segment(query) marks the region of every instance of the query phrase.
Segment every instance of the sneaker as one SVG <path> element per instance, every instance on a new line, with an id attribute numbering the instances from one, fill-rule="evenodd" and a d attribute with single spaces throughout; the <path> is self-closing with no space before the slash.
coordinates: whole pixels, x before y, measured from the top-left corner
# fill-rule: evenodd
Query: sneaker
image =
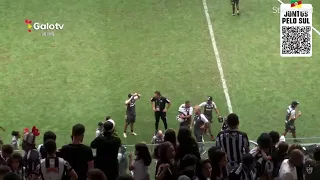
<path id="1" fill-rule="evenodd" d="M 235 16 L 234 12 L 232 15 L 233 16 Z"/>
<path id="2" fill-rule="evenodd" d="M 126 138 L 127 138 L 127 134 L 125 133 L 123 133 L 123 137 Z"/>
<path id="3" fill-rule="evenodd" d="M 137 136 L 137 134 L 135 132 L 131 132 L 131 135 Z"/>
<path id="4" fill-rule="evenodd" d="M 237 11 L 237 15 L 240 15 L 240 13 L 238 9 Z"/>

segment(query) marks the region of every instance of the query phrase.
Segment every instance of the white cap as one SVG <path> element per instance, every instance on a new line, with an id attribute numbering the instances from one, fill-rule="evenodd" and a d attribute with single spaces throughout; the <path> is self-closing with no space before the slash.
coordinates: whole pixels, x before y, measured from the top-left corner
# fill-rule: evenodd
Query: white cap
<path id="1" fill-rule="evenodd" d="M 110 119 L 108 120 L 107 121 L 107 122 L 111 122 L 113 125 L 112 129 L 111 129 L 107 132 L 112 132 L 115 128 L 115 124 L 114 120 Z"/>

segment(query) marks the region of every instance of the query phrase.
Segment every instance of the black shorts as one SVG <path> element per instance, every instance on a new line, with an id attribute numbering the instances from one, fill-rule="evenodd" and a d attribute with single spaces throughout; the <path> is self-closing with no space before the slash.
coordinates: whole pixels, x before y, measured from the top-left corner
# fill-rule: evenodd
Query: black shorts
<path id="1" fill-rule="evenodd" d="M 211 124 L 213 119 L 213 118 L 214 117 L 210 116 L 205 115 L 205 116 L 208 120 Z"/>
<path id="2" fill-rule="evenodd" d="M 232 5 L 238 5 L 239 4 L 239 0 L 231 0 Z"/>
<path id="3" fill-rule="evenodd" d="M 134 123 L 136 120 L 136 115 L 126 115 L 126 123 L 129 124 Z"/>
<path id="4" fill-rule="evenodd" d="M 289 132 L 294 133 L 296 132 L 296 128 L 294 124 L 294 123 L 287 122 L 286 124 L 285 122 L 285 131 Z"/>

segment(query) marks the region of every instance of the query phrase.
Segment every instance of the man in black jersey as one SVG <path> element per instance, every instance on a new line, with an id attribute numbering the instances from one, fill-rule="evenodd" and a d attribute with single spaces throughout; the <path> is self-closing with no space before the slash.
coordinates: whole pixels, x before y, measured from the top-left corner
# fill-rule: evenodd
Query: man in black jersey
<path id="1" fill-rule="evenodd" d="M 130 125 L 131 134 L 136 136 L 137 135 L 134 131 L 134 125 L 136 118 L 135 102 L 141 97 L 141 95 L 137 93 L 129 93 L 128 96 L 129 100 L 128 98 L 125 102 L 126 108 L 126 117 L 125 115 L 126 121 L 124 127 L 124 131 L 123 135 L 125 139 L 127 137 L 126 132 L 128 125 Z"/>
<path id="2" fill-rule="evenodd" d="M 218 116 L 218 118 L 221 118 L 219 111 L 215 103 L 214 101 L 213 103 L 213 98 L 210 96 L 208 96 L 206 102 L 202 102 L 199 106 L 204 108 L 203 113 L 210 122 L 211 123 L 212 123 L 213 117 L 213 110 L 215 111 Z"/>
<path id="3" fill-rule="evenodd" d="M 161 94 L 159 91 L 155 91 L 155 93 L 154 97 L 151 98 L 152 108 L 155 114 L 155 121 L 156 119 L 155 126 L 155 135 L 158 131 L 158 129 L 160 118 L 161 118 L 163 122 L 165 130 L 167 130 L 168 127 L 167 122 L 166 113 L 169 108 L 170 108 L 171 104 L 170 100 L 165 97 L 161 96 Z"/>
<path id="4" fill-rule="evenodd" d="M 226 152 L 227 156 L 228 163 L 227 170 L 228 173 L 240 163 L 243 156 L 245 154 L 249 152 L 249 140 L 247 134 L 238 130 L 239 122 L 239 118 L 235 113 L 231 113 L 227 118 L 227 123 L 228 129 L 224 131 L 219 132 L 216 139 L 216 146 L 220 147 Z"/>
<path id="5" fill-rule="evenodd" d="M 239 0 L 231 0 L 232 8 L 232 15 L 235 16 L 235 10 L 237 10 L 237 15 L 240 15 L 239 8 Z"/>

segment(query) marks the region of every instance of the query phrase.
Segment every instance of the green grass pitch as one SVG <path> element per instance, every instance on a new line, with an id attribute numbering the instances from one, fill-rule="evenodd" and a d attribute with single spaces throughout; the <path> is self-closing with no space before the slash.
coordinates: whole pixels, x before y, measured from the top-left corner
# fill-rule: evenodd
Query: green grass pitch
<path id="1" fill-rule="evenodd" d="M 109 114 L 116 121 L 118 133 L 122 136 L 125 109 L 124 102 L 129 92 L 138 92 L 143 95 L 137 106 L 136 137 L 128 135 L 128 139 L 122 139 L 124 144 L 133 144 L 139 141 L 150 142 L 154 129 L 154 119 L 149 100 L 155 90 L 159 90 L 173 102 L 168 114 L 169 127 L 177 128 L 176 114 L 178 106 L 188 99 L 195 105 L 203 101 L 207 95 L 211 95 L 224 116 L 228 111 L 215 58 L 212 47 L 203 7 L 201 0 L 102 0 L 89 1 L 85 0 L 53 1 L 44 0 L 32 1 L 18 1 L 0 0 L 3 8 L 0 14 L 1 23 L 0 46 L 0 125 L 7 129 L 6 133 L 0 132 L 5 141 L 10 141 L 10 132 L 35 125 L 43 132 L 51 130 L 57 133 L 59 146 L 69 142 L 72 124 L 81 123 L 86 126 L 85 143 L 90 143 L 93 138 L 97 123 Z M 283 132 L 285 111 L 291 100 L 296 99 L 301 102 L 300 109 L 304 115 L 296 122 L 298 137 L 320 136 L 320 121 L 318 115 L 320 103 L 319 99 L 320 75 L 320 36 L 313 32 L 313 58 L 281 58 L 279 54 L 279 15 L 272 10 L 280 5 L 277 0 L 248 0 L 240 2 L 241 16 L 231 17 L 230 1 L 207 0 L 208 6 L 225 75 L 231 98 L 233 109 L 241 118 L 241 129 L 248 133 L 250 139 L 255 140 L 261 132 L 273 130 Z M 56 32 L 54 37 L 41 37 L 41 31 L 33 31 L 28 34 L 25 19 L 43 23 L 64 23 L 64 29 Z M 313 23 L 315 28 L 320 29 L 320 2 L 316 0 L 307 0 L 302 3 L 310 3 L 314 6 Z M 212 125 L 214 134 L 218 132 L 220 125 L 216 120 Z"/>

